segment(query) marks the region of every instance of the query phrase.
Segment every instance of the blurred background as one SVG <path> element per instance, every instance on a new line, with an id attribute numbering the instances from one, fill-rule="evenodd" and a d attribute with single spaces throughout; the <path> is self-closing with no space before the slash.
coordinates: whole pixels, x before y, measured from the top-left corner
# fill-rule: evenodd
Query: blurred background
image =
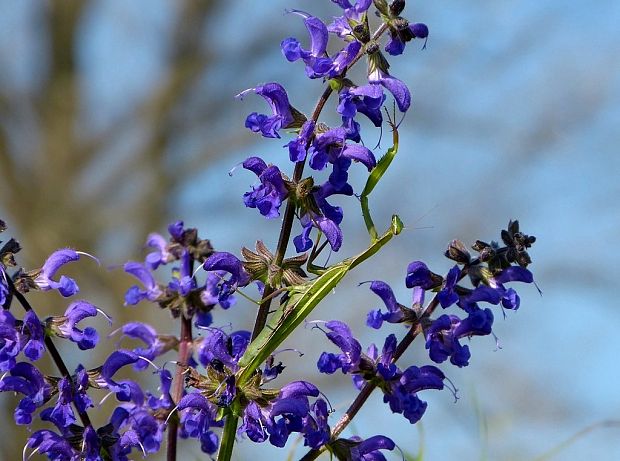
<path id="1" fill-rule="evenodd" d="M 408 304 L 410 295 L 403 285 L 406 266 L 413 259 L 424 259 L 435 272 L 446 273 L 451 263 L 441 256 L 449 239 L 496 241 L 510 219 L 520 219 L 522 230 L 537 237 L 531 268 L 543 295 L 532 286 L 519 287 L 523 307 L 505 317 L 497 310 L 494 329 L 501 348 L 490 337 L 473 338 L 471 365 L 464 369 L 441 367 L 460 390 L 457 404 L 448 392 L 423 392 L 429 406 L 422 423 L 412 427 L 402 416 L 390 414 L 376 394 L 345 434 L 366 437 L 385 432 L 409 455 L 424 449 L 425 459 L 519 460 L 552 459 L 620 459 L 619 397 L 620 307 L 617 299 L 620 175 L 618 127 L 620 123 L 620 3 L 616 1 L 494 0 L 427 2 L 409 0 L 403 15 L 413 22 L 427 22 L 431 31 L 426 51 L 419 42 L 410 43 L 403 58 L 391 60 L 391 73 L 405 81 L 412 91 L 413 105 L 401 127 L 401 147 L 396 162 L 371 198 L 376 225 L 385 226 L 396 211 L 408 227 L 379 257 L 358 269 L 311 317 L 318 319 L 345 318 L 363 343 L 382 342 L 387 331 L 404 334 L 400 327 L 374 332 L 364 326 L 366 313 L 381 303 L 358 282 L 380 278 L 392 284 L 401 303 Z M 220 249 L 234 252 L 261 239 L 274 248 L 280 221 L 267 221 L 242 205 L 241 196 L 256 178 L 240 169 L 230 178 L 228 171 L 252 154 L 280 164 L 287 158 L 283 140 L 263 140 L 242 127 L 247 113 L 267 108 L 259 97 L 233 100 L 238 91 L 272 80 L 284 84 L 295 107 L 308 114 L 322 90 L 321 82 L 305 80 L 302 63 L 287 63 L 280 54 L 279 41 L 293 35 L 306 44 L 307 34 L 300 17 L 284 14 L 285 7 L 303 9 L 327 20 L 340 12 L 330 1 L 292 0 L 252 1 L 88 0 L 0 0 L 0 215 L 25 248 L 18 258 L 25 268 L 39 267 L 49 252 L 67 245 L 100 257 L 103 268 L 87 260 L 66 268 L 66 274 L 77 276 L 82 294 L 114 317 L 115 328 L 133 318 L 151 322 L 166 334 L 178 330 L 165 313 L 150 305 L 123 308 L 123 292 L 135 282 L 118 268 L 127 260 L 142 258 L 145 235 L 181 218 Z M 322 350 L 333 350 L 319 330 L 302 329 L 289 343 L 305 352 L 304 357 L 281 355 L 288 366 L 282 382 L 304 375 L 325 391 L 340 416 L 353 395 L 349 380 L 341 375 L 315 377 L 310 372 Z M 332 260 L 360 252 L 368 242 L 357 205 L 345 201 L 345 246 Z M 0 460 L 20 459 L 28 430 L 5 423 L 0 448 Z M 256 308 L 241 301 L 215 321 L 250 330 Z M 285 452 L 246 441 L 238 445 L 237 459 L 285 458 Z M 68 302 L 55 294 L 29 296 L 43 316 L 62 313 Z M 71 361 L 97 367 L 116 344 L 111 340 L 108 349 L 76 354 L 71 346 L 62 350 Z M 422 343 L 415 344 L 401 364 L 428 364 Z M 3 394 L 0 403 L 6 421 L 10 421 L 17 399 Z M 183 459 L 204 459 L 196 442 L 186 442 Z M 370 148 L 380 141 L 380 131 L 364 126 L 363 137 Z M 363 167 L 353 166 L 352 182 L 361 190 Z M 324 121 L 337 122 L 331 102 Z M 386 131 L 377 155 L 391 145 Z M 94 320 L 102 332 L 110 331 L 104 321 Z M 581 433 L 565 448 L 563 441 Z"/>

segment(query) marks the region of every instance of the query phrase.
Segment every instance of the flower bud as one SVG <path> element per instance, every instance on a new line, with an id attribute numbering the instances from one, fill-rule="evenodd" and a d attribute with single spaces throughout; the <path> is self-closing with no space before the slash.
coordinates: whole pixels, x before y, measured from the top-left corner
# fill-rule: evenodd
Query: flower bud
<path id="1" fill-rule="evenodd" d="M 405 7 L 405 0 L 394 0 L 390 3 L 389 7 L 389 11 L 391 16 L 396 17 L 394 16 L 399 16 L 404 9 Z"/>

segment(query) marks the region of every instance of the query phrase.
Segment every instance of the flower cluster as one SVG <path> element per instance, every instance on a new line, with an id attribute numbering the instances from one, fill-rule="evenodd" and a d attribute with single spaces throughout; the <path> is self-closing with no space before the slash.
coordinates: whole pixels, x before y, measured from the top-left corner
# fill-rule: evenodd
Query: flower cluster
<path id="1" fill-rule="evenodd" d="M 494 317 L 491 309 L 480 307 L 481 303 L 500 305 L 504 309 L 517 310 L 521 300 L 513 288 L 506 288 L 505 284 L 511 282 L 533 283 L 533 274 L 525 267 L 531 262 L 526 250 L 536 239 L 519 231 L 519 221 L 510 221 L 507 230 L 502 231 L 503 248 L 496 241 L 489 244 L 478 240 L 472 248 L 480 254 L 475 259 L 459 240 L 452 241 L 444 255 L 457 263 L 448 272 L 445 278 L 430 271 L 424 262 L 415 261 L 408 265 L 405 283 L 408 288 L 413 288 L 413 302 L 411 308 L 398 303 L 391 288 L 383 281 L 373 281 L 369 287 L 385 304 L 387 311 L 375 310 L 368 313 L 367 325 L 378 330 L 384 323 L 418 323 L 424 320 L 423 327 L 430 359 L 440 364 L 449 358 L 451 363 L 460 367 L 468 365 L 470 357 L 469 346 L 460 344 L 461 339 L 491 334 Z M 456 305 L 467 317 L 462 318 L 454 314 L 444 314 L 431 321 L 429 317 L 439 303 L 443 310 Z M 425 294 L 428 290 L 436 293 L 429 306 L 424 307 Z M 466 275 L 473 288 L 469 288 L 459 284 Z"/>
<path id="2" fill-rule="evenodd" d="M 308 251 L 314 245 L 310 233 L 315 229 L 325 236 L 333 251 L 338 251 L 342 245 L 343 237 L 340 225 L 343 219 L 342 208 L 328 203 L 330 197 L 338 195 L 352 196 L 355 190 L 348 182 L 348 170 L 353 162 L 361 163 L 369 172 L 377 165 L 373 152 L 361 143 L 360 123 L 355 119 L 358 113 L 365 115 L 375 126 L 381 127 L 383 119 L 381 111 L 386 99 L 385 89 L 392 95 L 400 111 L 405 113 L 411 106 L 411 93 L 402 81 L 389 74 L 389 63 L 381 51 L 378 42 L 380 34 L 387 29 L 391 36 L 384 49 L 392 55 L 402 54 L 406 42 L 416 38 L 428 38 L 428 27 L 420 23 L 411 24 L 401 16 L 405 1 L 396 1 L 389 5 L 384 1 L 374 1 L 377 14 L 381 17 L 383 25 L 375 34 L 371 34 L 368 17 L 372 2 L 368 0 L 359 1 L 353 5 L 347 0 L 335 1 L 342 9 L 342 14 L 328 24 L 306 12 L 292 9 L 290 13 L 301 17 L 308 32 L 310 44 L 306 50 L 297 38 L 287 38 L 281 42 L 282 53 L 289 62 L 303 61 L 307 78 L 329 80 L 330 90 L 338 93 L 338 103 L 336 110 L 342 121 L 341 126 L 330 127 L 317 121 L 317 114 L 307 117 L 293 106 L 284 87 L 274 81 L 245 90 L 237 95 L 241 99 L 251 92 L 263 97 L 271 109 L 268 114 L 251 113 L 246 120 L 246 128 L 269 138 L 281 138 L 280 130 L 287 129 L 297 136 L 286 144 L 290 161 L 296 164 L 307 162 L 311 169 L 318 171 L 329 169 L 328 179 L 319 184 L 313 177 L 288 179 L 277 166 L 267 164 L 258 157 L 249 157 L 242 166 L 257 175 L 260 184 L 244 195 L 245 206 L 258 209 L 263 216 L 274 218 L 280 215 L 279 208 L 286 199 L 295 204 L 302 232 L 293 239 L 297 252 Z M 348 68 L 364 56 L 368 63 L 367 81 L 355 83 L 346 76 Z M 338 51 L 330 55 L 327 48 L 335 47 Z M 339 45 L 330 45 L 330 35 Z"/>

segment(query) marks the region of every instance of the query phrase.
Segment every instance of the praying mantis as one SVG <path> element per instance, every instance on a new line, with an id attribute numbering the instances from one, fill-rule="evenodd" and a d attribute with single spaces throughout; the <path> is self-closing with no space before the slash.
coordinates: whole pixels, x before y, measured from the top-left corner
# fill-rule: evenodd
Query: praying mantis
<path id="1" fill-rule="evenodd" d="M 248 382 L 255 372 L 262 364 L 291 333 L 300 325 L 320 302 L 326 297 L 351 270 L 375 254 L 396 235 L 402 231 L 403 223 L 397 215 L 393 215 L 390 227 L 383 235 L 379 236 L 371 217 L 368 202 L 368 197 L 387 169 L 395 156 L 398 149 L 398 135 L 397 126 L 390 120 L 393 136 L 393 145 L 379 161 L 369 176 L 360 198 L 362 213 L 371 241 L 370 246 L 358 255 L 346 259 L 327 268 L 320 267 L 313 264 L 317 254 L 314 250 L 309 260 L 307 266 L 308 271 L 317 275 L 316 278 L 301 285 L 287 287 L 288 295 L 276 311 L 260 334 L 251 342 L 238 364 L 240 368 L 237 379 L 237 385 L 241 387 Z"/>

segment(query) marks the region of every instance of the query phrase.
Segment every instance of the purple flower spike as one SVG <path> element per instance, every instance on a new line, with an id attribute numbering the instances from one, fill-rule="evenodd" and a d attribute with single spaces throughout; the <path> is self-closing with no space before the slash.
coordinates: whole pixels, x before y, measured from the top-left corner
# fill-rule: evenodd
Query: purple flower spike
<path id="1" fill-rule="evenodd" d="M 271 107 L 272 115 L 259 114 L 255 112 L 249 115 L 246 120 L 245 126 L 254 132 L 260 132 L 264 137 L 271 138 L 280 138 L 279 131 L 282 128 L 289 128 L 294 121 L 293 110 L 290 104 L 285 89 L 278 83 L 272 82 L 245 90 L 237 95 L 237 98 L 242 99 L 248 92 L 253 92 L 263 97 Z"/>
<path id="2" fill-rule="evenodd" d="M 74 250 L 67 248 L 58 250 L 51 254 L 45 262 L 40 272 L 34 279 L 34 283 L 43 291 L 57 289 L 63 297 L 69 297 L 79 292 L 79 288 L 73 279 L 63 275 L 58 281 L 52 279 L 58 270 L 65 264 L 79 260 L 80 254 Z"/>

